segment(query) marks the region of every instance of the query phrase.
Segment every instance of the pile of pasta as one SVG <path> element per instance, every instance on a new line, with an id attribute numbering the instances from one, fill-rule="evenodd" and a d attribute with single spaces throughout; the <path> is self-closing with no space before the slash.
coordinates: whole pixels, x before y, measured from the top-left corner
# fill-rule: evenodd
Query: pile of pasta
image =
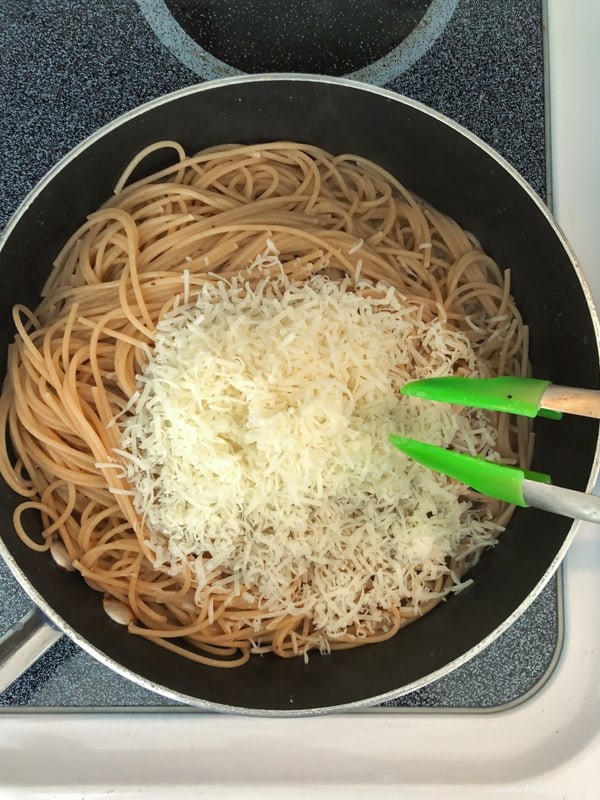
<path id="1" fill-rule="evenodd" d="M 459 224 L 413 195 L 380 167 L 356 155 L 331 155 L 316 147 L 287 142 L 212 148 L 189 157 L 176 142 L 160 142 L 141 152 L 126 169 L 113 197 L 76 231 L 57 258 L 37 309 L 14 308 L 17 335 L 10 351 L 0 410 L 4 432 L 0 471 L 9 486 L 24 497 L 13 519 L 18 534 L 32 549 L 49 552 L 61 567 L 75 570 L 102 595 L 107 613 L 131 631 L 198 662 L 218 666 L 240 666 L 255 652 L 290 656 L 357 646 L 389 638 L 452 592 L 466 588 L 465 573 L 502 530 L 513 510 L 410 462 L 387 443 L 392 431 L 512 463 L 527 464 L 532 441 L 525 420 L 400 397 L 399 388 L 408 380 L 436 375 L 524 375 L 527 371 L 527 330 L 510 294 L 509 278 Z M 129 177 L 150 151 L 172 147 L 175 165 L 133 183 Z M 41 534 L 26 531 L 24 510 L 40 511 Z"/>

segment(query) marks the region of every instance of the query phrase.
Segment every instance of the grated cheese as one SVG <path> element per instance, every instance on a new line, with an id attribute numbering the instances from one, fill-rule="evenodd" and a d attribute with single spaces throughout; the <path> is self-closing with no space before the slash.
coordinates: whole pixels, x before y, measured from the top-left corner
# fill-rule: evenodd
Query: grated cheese
<path id="1" fill-rule="evenodd" d="M 192 558 L 198 583 L 196 602 L 203 602 L 217 590 L 250 598 L 267 613 L 308 615 L 325 638 L 336 639 L 352 625 L 359 635 L 389 626 L 389 610 L 402 604 L 415 609 L 434 597 L 428 582 L 450 574 L 457 590 L 464 587 L 447 566 L 447 557 L 492 544 L 498 527 L 461 500 L 461 486 L 408 460 L 387 442 L 391 432 L 445 445 L 452 443 L 469 452 L 494 456 L 495 432 L 482 414 L 458 415 L 449 406 L 400 397 L 397 388 L 410 379 L 450 374 L 458 361 L 475 375 L 478 367 L 467 337 L 440 322 L 424 322 L 422 306 L 406 301 L 386 286 L 358 280 L 331 281 L 320 274 L 301 284 L 263 278 L 254 284 L 216 281 L 201 286 L 197 298 L 172 310 L 158 324 L 154 350 L 139 380 L 131 408 L 122 421 L 122 451 L 129 481 L 135 490 L 135 509 L 150 531 L 158 566 L 167 566 L 171 574 Z M 277 252 L 271 242 L 263 259 L 271 263 Z M 184 271 L 186 301 L 191 289 Z"/>

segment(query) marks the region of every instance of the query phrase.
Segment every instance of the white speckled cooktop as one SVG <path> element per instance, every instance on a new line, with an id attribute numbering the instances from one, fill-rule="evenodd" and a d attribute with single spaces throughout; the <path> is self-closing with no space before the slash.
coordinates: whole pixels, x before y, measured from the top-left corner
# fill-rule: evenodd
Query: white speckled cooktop
<path id="1" fill-rule="evenodd" d="M 352 76 L 396 90 L 436 108 L 471 129 L 503 154 L 544 197 L 546 184 L 546 146 L 544 122 L 544 65 L 541 0 L 477 0 L 408 0 L 394 4 L 378 0 L 366 4 L 347 0 L 303 0 L 290 6 L 274 0 L 238 3 L 233 0 L 108 0 L 100 5 L 77 0 L 32 0 L 28 3 L 10 2 L 0 5 L 0 142 L 0 228 L 42 175 L 75 144 L 111 119 L 149 99 L 199 81 L 246 72 L 287 70 Z M 440 681 L 394 702 L 395 707 L 494 709 L 524 697 L 547 677 L 561 646 L 560 592 L 555 578 L 518 622 L 483 653 Z M 118 677 L 64 638 L 0 697 L 0 709 L 72 708 L 119 709 L 175 705 Z M 29 609 L 30 603 L 4 565 L 0 563 L 0 634 Z"/>

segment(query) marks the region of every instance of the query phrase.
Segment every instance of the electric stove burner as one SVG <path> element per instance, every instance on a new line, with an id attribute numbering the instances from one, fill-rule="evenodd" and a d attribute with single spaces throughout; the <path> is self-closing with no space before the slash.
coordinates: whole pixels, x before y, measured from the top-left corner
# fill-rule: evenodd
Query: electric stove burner
<path id="1" fill-rule="evenodd" d="M 278 0 L 265 0 L 258 14 L 256 4 L 250 0 L 200 0 L 166 0 L 166 5 L 184 30 L 208 51 L 221 60 L 245 72 L 282 71 L 293 70 L 341 75 L 359 69 L 387 54 L 410 34 L 421 21 L 430 3 L 425 0 L 405 0 L 401 4 L 382 0 L 355 1 L 349 0 L 298 0 L 293 3 L 282 3 Z"/>
<path id="2" fill-rule="evenodd" d="M 263 0 L 259 3 L 249 0 L 136 0 L 147 21 L 163 44 L 187 66 L 206 79 L 244 73 L 288 71 L 354 76 L 376 83 L 388 82 L 414 64 L 442 34 L 457 5 L 459 0 L 297 0 L 293 3 L 283 3 L 278 0 Z"/>

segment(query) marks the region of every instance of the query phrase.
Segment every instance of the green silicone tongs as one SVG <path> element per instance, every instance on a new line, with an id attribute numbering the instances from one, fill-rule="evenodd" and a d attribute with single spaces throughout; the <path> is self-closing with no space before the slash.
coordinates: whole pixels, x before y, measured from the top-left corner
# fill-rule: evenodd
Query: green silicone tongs
<path id="1" fill-rule="evenodd" d="M 590 494 L 552 485 L 549 475 L 500 464 L 392 434 L 389 440 L 403 453 L 431 469 L 455 479 L 486 495 L 523 507 L 531 506 L 572 518 L 600 523 L 600 497 Z M 504 377 L 485 379 L 450 377 L 419 380 L 406 384 L 402 389 L 402 394 L 429 400 L 510 413 L 530 417 L 543 416 L 558 419 L 565 413 L 600 418 L 600 391 L 555 386 L 548 381 L 528 378 Z"/>

